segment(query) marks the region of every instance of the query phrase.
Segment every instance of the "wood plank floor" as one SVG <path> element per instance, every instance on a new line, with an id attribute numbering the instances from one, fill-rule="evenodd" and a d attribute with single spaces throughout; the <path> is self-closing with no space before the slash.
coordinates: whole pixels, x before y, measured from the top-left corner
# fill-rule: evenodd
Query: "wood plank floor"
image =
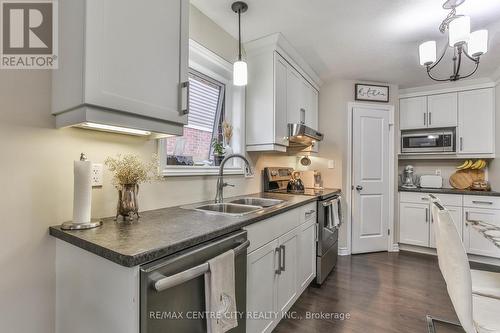
<path id="1" fill-rule="evenodd" d="M 392 332 L 427 332 L 425 318 L 426 314 L 454 321 L 457 319 L 447 293 L 445 283 L 439 270 L 436 257 L 406 252 L 394 253 L 377 253 L 339 257 L 338 265 L 321 288 L 309 287 L 290 310 L 304 319 L 284 319 L 273 332 L 283 333 L 306 332 L 357 332 L 361 333 Z M 338 312 L 350 314 L 350 320 L 323 319 L 319 320 L 305 319 L 308 311 L 333 313 Z M 438 327 L 437 332 L 464 332 L 459 328 Z"/>

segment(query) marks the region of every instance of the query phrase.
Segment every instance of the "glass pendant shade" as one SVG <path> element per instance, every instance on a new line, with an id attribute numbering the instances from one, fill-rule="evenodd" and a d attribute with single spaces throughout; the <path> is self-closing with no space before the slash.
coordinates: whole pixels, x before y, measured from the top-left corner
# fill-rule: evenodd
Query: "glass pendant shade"
<path id="1" fill-rule="evenodd" d="M 488 31 L 486 30 L 479 30 L 472 33 L 471 32 L 470 39 L 468 45 L 468 52 L 471 56 L 476 57 L 480 56 L 488 52 Z"/>
<path id="2" fill-rule="evenodd" d="M 247 84 L 248 78 L 247 67 L 247 63 L 243 61 L 239 60 L 239 61 L 234 62 L 233 69 L 233 84 L 236 86 L 246 86 Z"/>
<path id="3" fill-rule="evenodd" d="M 468 42 L 470 38 L 470 16 L 460 16 L 455 19 L 449 23 L 449 44 L 451 47 Z"/>
<path id="4" fill-rule="evenodd" d="M 430 65 L 436 61 L 436 42 L 434 41 L 429 41 L 422 43 L 419 47 L 419 51 L 420 65 L 425 66 L 426 66 Z"/>

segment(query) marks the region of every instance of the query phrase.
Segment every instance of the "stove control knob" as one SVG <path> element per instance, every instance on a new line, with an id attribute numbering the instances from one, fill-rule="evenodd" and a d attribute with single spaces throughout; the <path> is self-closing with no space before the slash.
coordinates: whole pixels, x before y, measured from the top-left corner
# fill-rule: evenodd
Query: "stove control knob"
<path id="1" fill-rule="evenodd" d="M 275 177 L 278 176 L 278 171 L 276 170 L 272 170 L 271 172 L 271 176 Z"/>

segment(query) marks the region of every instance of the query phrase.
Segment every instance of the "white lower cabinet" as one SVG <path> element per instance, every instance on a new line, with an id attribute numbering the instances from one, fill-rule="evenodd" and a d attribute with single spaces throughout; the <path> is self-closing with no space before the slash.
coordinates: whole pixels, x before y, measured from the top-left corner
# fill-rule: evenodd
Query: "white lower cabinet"
<path id="1" fill-rule="evenodd" d="M 270 332 L 276 327 L 284 313 L 289 310 L 300 295 L 314 278 L 316 270 L 316 214 L 311 214 L 311 210 L 316 211 L 316 202 L 290 211 L 246 227 L 250 243 L 259 244 L 266 243 L 256 249 L 250 245 L 251 250 L 247 258 L 247 312 L 252 315 L 247 320 L 247 333 Z M 281 230 L 281 234 L 275 239 L 276 234 L 273 230 Z M 263 234 L 263 230 L 270 231 Z"/>
<path id="2" fill-rule="evenodd" d="M 421 246 L 429 246 L 429 204 L 411 203 L 400 203 L 400 242 L 406 244 Z"/>
<path id="3" fill-rule="evenodd" d="M 298 237 L 298 285 L 299 290 L 304 290 L 314 278 L 316 274 L 316 263 L 315 259 L 316 255 L 316 223 L 315 218 L 308 223 L 307 222 L 302 225 Z"/>
<path id="4" fill-rule="evenodd" d="M 500 198 L 474 195 L 446 194 L 433 194 L 439 198 L 441 202 L 450 213 L 454 222 L 458 232 L 462 238 L 465 249 L 470 254 L 500 258 L 500 250 L 489 240 L 482 235 L 472 226 L 467 222 L 472 221 L 482 221 L 500 226 Z M 429 202 L 428 193 L 400 192 L 400 243 L 425 247 L 436 248 L 434 229 L 435 224 L 432 218 L 431 209 Z"/>
<path id="5" fill-rule="evenodd" d="M 278 240 L 275 240 L 250 253 L 247 257 L 247 312 L 252 313 L 272 313 L 276 307 L 277 291 L 275 287 L 278 275 L 276 273 L 278 258 Z M 256 315 L 255 318 L 248 318 L 246 323 L 247 327 L 247 332 L 269 332 L 274 321 L 272 317 L 266 319 Z"/>
<path id="6" fill-rule="evenodd" d="M 500 210 L 489 209 L 473 208 L 466 207 L 463 214 L 464 224 L 464 245 L 468 253 L 479 255 L 496 257 L 500 258 L 500 249 L 482 235 L 473 227 L 467 222 L 477 220 L 496 225 L 500 225 Z"/>

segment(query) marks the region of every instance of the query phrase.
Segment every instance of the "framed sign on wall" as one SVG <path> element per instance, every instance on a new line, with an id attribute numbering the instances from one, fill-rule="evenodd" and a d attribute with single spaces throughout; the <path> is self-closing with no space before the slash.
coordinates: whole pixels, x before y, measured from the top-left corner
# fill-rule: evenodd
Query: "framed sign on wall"
<path id="1" fill-rule="evenodd" d="M 355 84 L 355 101 L 359 101 L 382 102 L 387 103 L 389 102 L 389 86 L 380 85 L 364 84 Z"/>

